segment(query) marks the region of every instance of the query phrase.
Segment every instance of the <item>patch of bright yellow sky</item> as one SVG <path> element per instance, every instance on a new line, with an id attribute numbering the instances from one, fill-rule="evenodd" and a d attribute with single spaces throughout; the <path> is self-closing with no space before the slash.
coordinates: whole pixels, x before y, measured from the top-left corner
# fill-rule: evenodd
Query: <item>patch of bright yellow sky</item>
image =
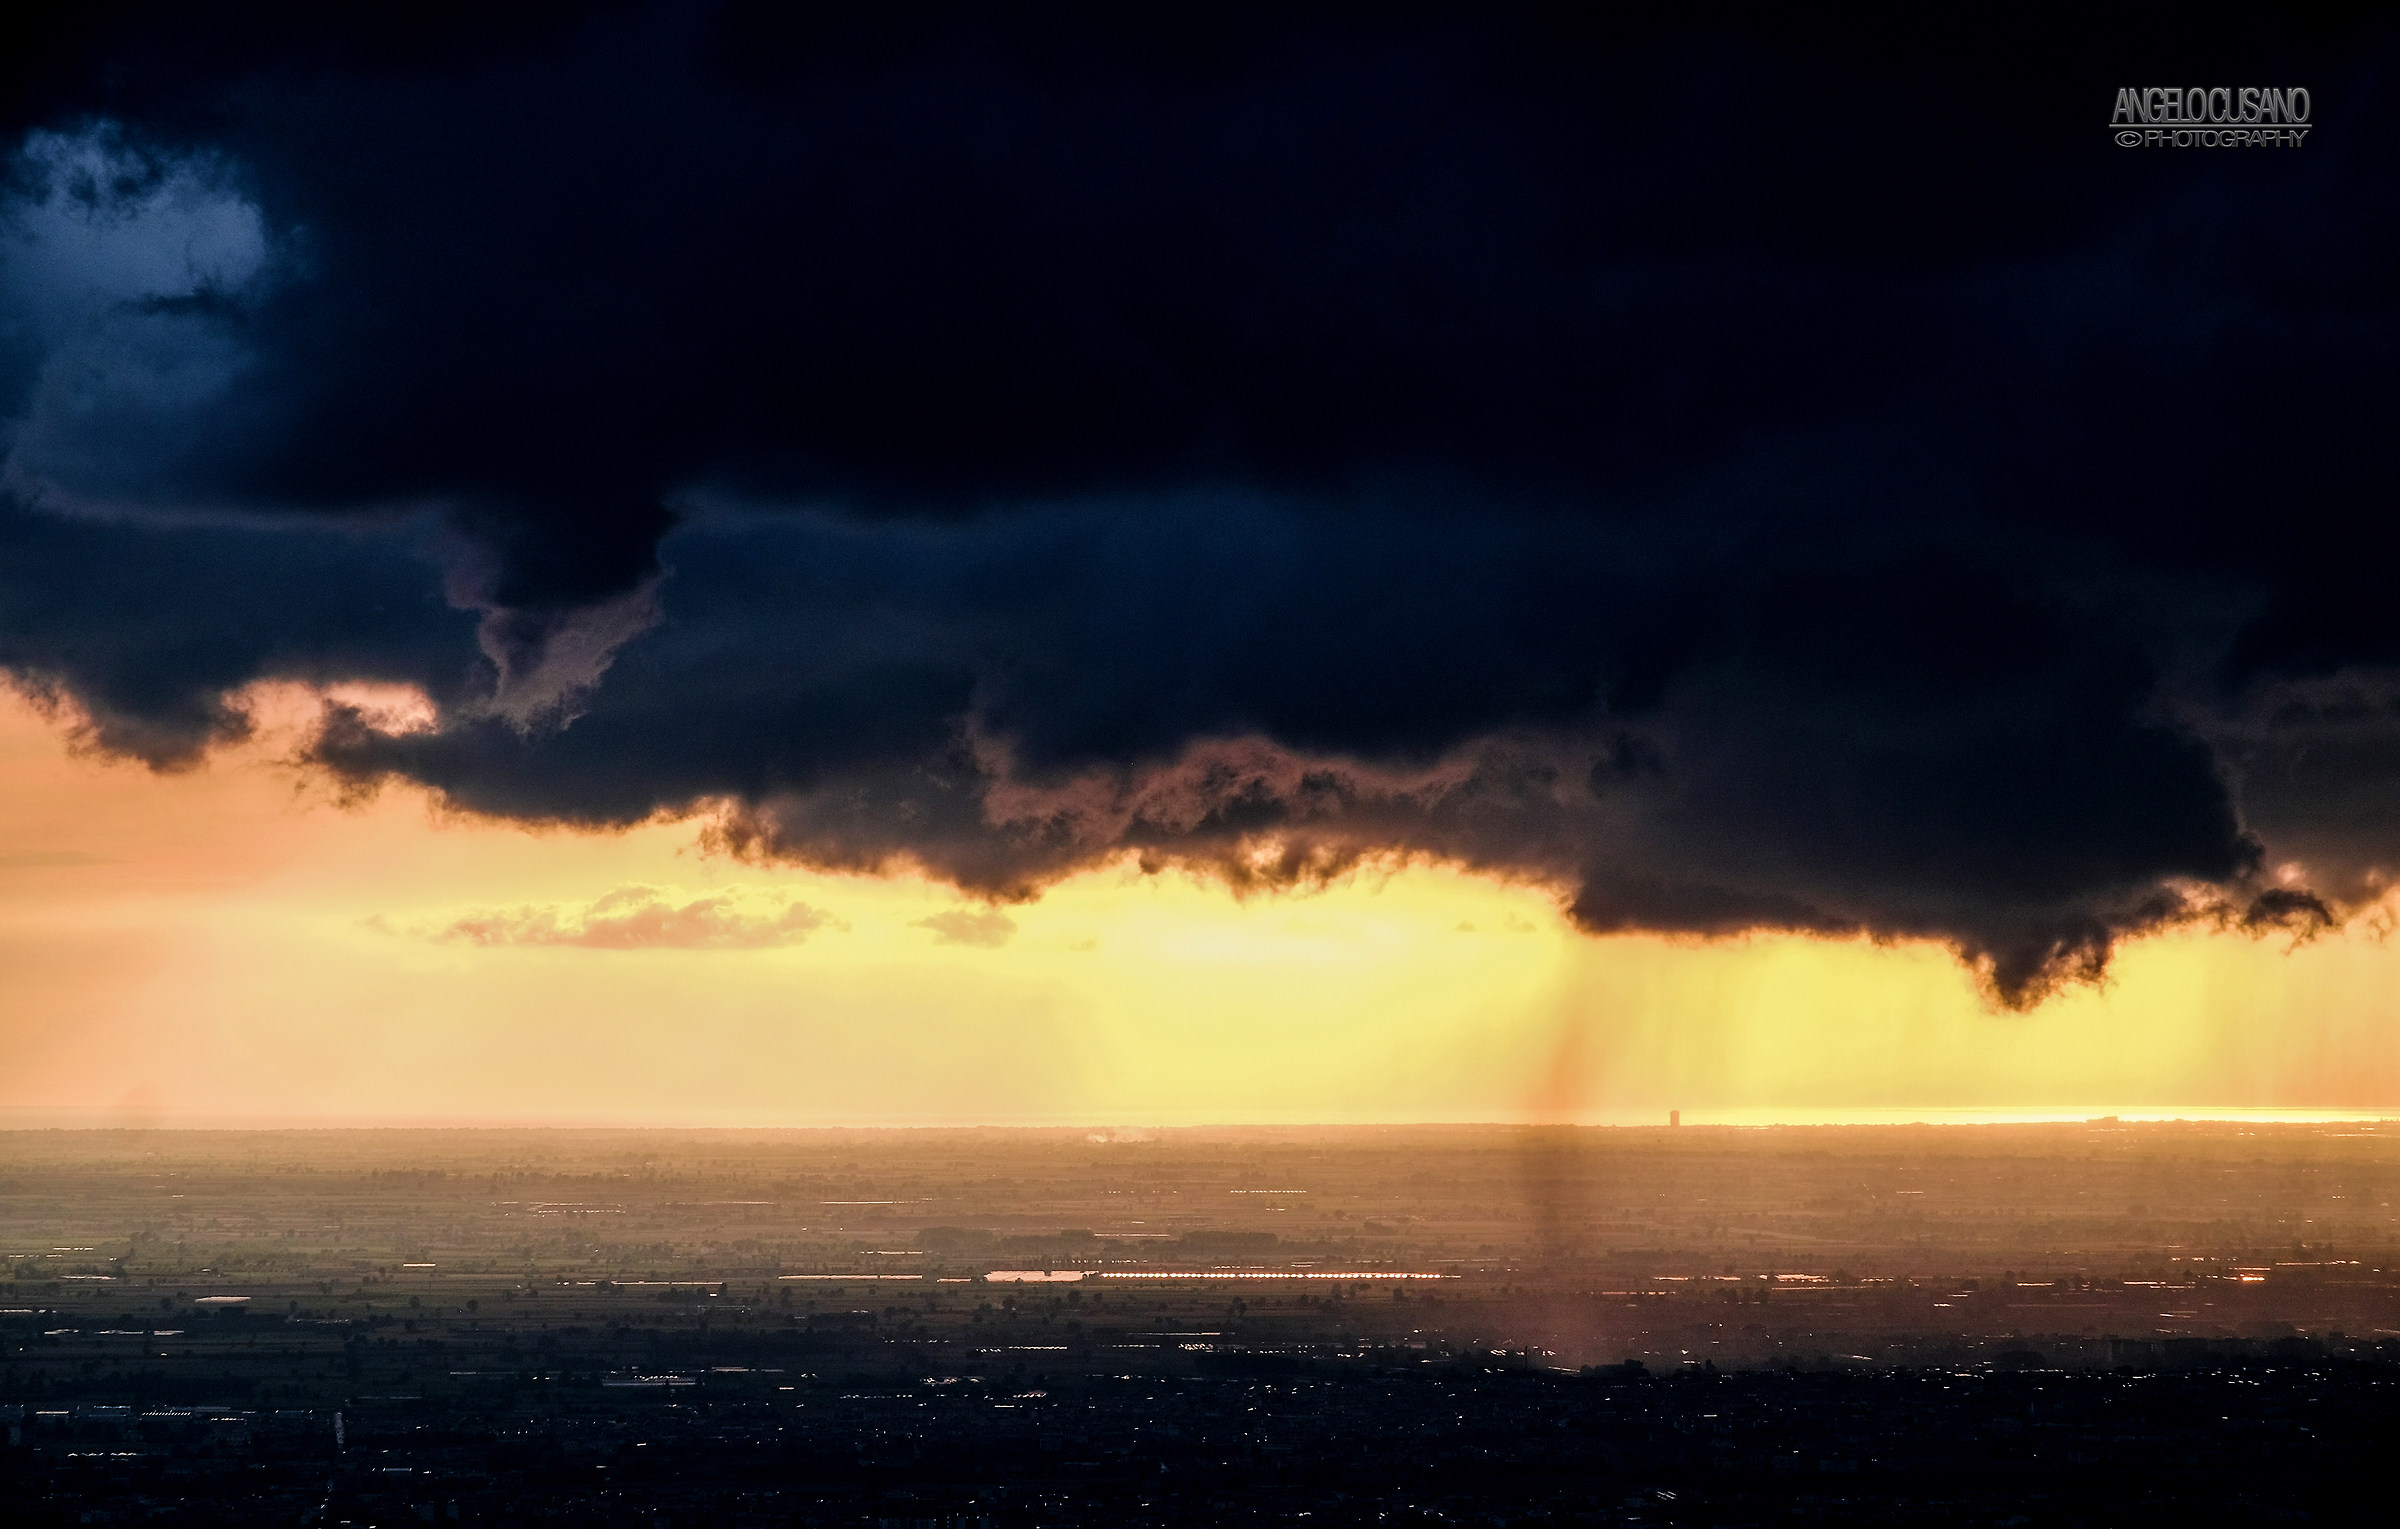
<path id="1" fill-rule="evenodd" d="M 273 734 L 180 775 L 74 753 L 62 725 L 0 690 L 0 1123 L 518 1122 L 703 1124 L 1340 1122 L 1529 1119 L 1739 1121 L 2232 1111 L 2375 1113 L 2400 1104 L 2400 952 L 2361 924 L 2301 949 L 2194 931 L 2132 943 L 2106 990 L 2070 992 L 2029 1015 L 1992 1013 L 1943 949 L 1762 935 L 1722 942 L 1576 936 L 1545 891 L 1419 864 L 1317 893 L 1240 901 L 1190 878 L 1095 870 L 1007 912 L 1016 932 L 997 947 L 946 943 L 918 921 L 963 907 L 955 893 L 922 879 L 833 876 L 739 863 L 700 851 L 696 821 L 610 834 L 542 832 L 445 816 L 410 789 L 347 808 L 275 760 L 291 739 Z M 833 919 L 796 945 L 710 950 L 474 944 L 432 937 L 461 917 L 522 908 L 575 910 L 634 885 L 768 911 L 797 898 Z"/>

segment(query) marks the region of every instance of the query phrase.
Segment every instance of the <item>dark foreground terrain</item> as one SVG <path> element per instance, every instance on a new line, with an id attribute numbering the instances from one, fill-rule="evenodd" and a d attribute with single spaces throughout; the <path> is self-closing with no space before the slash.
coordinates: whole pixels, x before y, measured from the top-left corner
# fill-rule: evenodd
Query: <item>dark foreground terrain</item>
<path id="1" fill-rule="evenodd" d="M 2385 1494 L 2383 1464 L 2400 1415 L 2400 1261 L 2392 1251 L 2400 1130 L 2092 1123 L 2084 1126 L 1664 1131 L 14 1133 L 0 1136 L 1 1481 L 11 1523 L 1180 1524 L 1291 1522 L 2188 1524 L 2346 1517 Z"/>

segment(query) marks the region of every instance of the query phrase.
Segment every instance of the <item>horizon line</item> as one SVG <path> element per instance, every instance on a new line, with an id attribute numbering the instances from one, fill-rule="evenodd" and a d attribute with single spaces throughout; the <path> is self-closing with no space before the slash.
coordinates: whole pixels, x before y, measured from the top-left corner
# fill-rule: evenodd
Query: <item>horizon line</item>
<path id="1" fill-rule="evenodd" d="M 0 1106 L 0 1135 L 45 1132 L 224 1132 L 411 1131 L 701 1132 L 731 1134 L 792 1134 L 814 1132 L 1088 1132 L 1096 1142 L 1132 1142 L 1156 1133 L 1231 1131 L 1443 1130 L 1447 1129 L 1748 1130 L 1959 1125 L 2374 1124 L 2400 1122 L 2400 1106 L 2291 1107 L 2284 1106 L 2083 1104 L 2035 1106 L 1954 1106 L 1610 1110 L 1560 1119 L 1498 1117 L 1390 1119 L 1203 1119 L 1135 1121 L 1099 1118 L 765 1120 L 755 1119 L 389 1115 L 306 1115 L 241 1112 L 129 1110 L 121 1106 Z"/>

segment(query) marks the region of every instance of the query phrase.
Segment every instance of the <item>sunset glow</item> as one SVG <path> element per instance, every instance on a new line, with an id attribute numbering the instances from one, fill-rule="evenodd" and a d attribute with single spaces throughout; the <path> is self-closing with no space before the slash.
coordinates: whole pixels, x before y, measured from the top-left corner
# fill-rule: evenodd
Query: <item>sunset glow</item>
<path id="1" fill-rule="evenodd" d="M 13 696 L 0 714 L 0 935 L 6 1052 L 0 1103 L 20 1123 L 194 1123 L 284 1120 L 691 1123 L 1240 1122 L 1539 1119 L 1687 1123 L 2248 1111 L 2368 1113 L 2400 1106 L 2400 1065 L 2384 1026 L 2400 987 L 2400 959 L 2371 916 L 2309 944 L 2194 931 L 2130 942 L 2103 987 L 2070 989 L 2029 1013 L 1995 1012 L 1946 949 L 1759 934 L 1725 941 L 1574 934 L 1548 892 L 1422 863 L 1359 873 L 1320 893 L 1231 897 L 1220 885 L 1125 866 L 1072 877 L 1035 902 L 992 910 L 922 877 L 823 876 L 704 853 L 694 820 L 611 834 L 541 831 L 443 813 L 413 788 L 346 805 L 309 773 L 278 763 L 309 703 L 286 693 L 264 708 L 257 738 L 172 775 L 75 752 L 65 724 Z M 705 909 L 713 924 L 606 924 L 615 909 Z"/>

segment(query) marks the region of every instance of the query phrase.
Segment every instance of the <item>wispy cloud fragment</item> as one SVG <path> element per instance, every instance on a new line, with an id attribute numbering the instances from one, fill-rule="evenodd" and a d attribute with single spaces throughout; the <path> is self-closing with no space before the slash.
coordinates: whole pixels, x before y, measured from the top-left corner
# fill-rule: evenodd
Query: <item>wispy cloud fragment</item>
<path id="1" fill-rule="evenodd" d="M 615 950 L 654 949 L 717 950 L 763 949 L 797 944 L 822 927 L 839 923 L 821 909 L 783 898 L 750 899 L 732 890 L 683 900 L 665 890 L 639 885 L 617 889 L 587 906 L 536 906 L 480 911 L 416 932 L 437 941 L 485 946 L 567 946 Z"/>
<path id="2" fill-rule="evenodd" d="M 933 932 L 937 944 L 966 946 L 980 948 L 998 948 L 1007 944 L 1018 930 L 1015 922 L 997 908 L 961 908 L 947 910 L 913 922 L 911 927 L 925 928 Z"/>

